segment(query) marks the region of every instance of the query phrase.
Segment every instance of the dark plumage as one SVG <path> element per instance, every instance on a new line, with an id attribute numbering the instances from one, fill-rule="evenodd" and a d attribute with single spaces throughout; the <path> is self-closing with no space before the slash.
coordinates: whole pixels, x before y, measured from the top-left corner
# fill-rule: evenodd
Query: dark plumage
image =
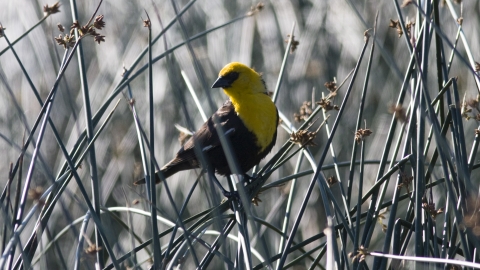
<path id="1" fill-rule="evenodd" d="M 278 112 L 274 104 L 266 94 L 266 89 L 260 74 L 242 64 L 234 62 L 224 67 L 212 88 L 223 88 L 225 93 L 231 98 L 220 107 L 181 148 L 174 159 L 167 163 L 161 170 L 165 179 L 180 171 L 198 168 L 201 165 L 195 153 L 195 143 L 199 146 L 205 157 L 207 164 L 220 175 L 228 175 L 232 173 L 229 166 L 215 126 L 215 122 L 221 125 L 230 143 L 241 173 L 245 173 L 262 160 L 271 150 L 276 143 L 278 116 Z M 145 178 L 133 183 L 136 185 L 145 183 Z M 161 182 L 157 172 L 155 179 L 157 183 Z"/>
<path id="2" fill-rule="evenodd" d="M 161 168 L 165 178 L 167 178 L 180 171 L 199 168 L 200 164 L 195 154 L 194 145 L 195 139 L 204 151 L 204 156 L 219 175 L 228 175 L 232 173 L 229 167 L 212 118 L 216 118 L 223 128 L 224 132 L 228 133 L 228 137 L 230 141 L 233 152 L 236 153 L 236 159 L 240 168 L 242 173 L 247 172 L 261 161 L 271 150 L 276 142 L 277 132 L 274 133 L 271 144 L 265 150 L 258 154 L 260 148 L 256 145 L 253 133 L 249 132 L 241 120 L 237 115 L 231 102 L 228 100 L 218 109 L 180 149 L 174 159 Z M 136 185 L 145 183 L 145 179 L 142 179 L 134 183 Z M 155 177 L 157 184 L 161 181 L 157 173 Z M 278 113 L 277 115 L 277 123 L 278 121 Z"/>

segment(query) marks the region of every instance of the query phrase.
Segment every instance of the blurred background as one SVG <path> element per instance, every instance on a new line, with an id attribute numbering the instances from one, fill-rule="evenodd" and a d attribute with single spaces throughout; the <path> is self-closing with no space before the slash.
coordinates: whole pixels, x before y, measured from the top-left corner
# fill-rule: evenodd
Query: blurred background
<path id="1" fill-rule="evenodd" d="M 288 36 L 292 31 L 299 44 L 287 60 L 277 102 L 278 109 L 298 128 L 302 124 L 294 121 L 294 115 L 305 101 L 317 101 L 329 92 L 323 84 L 330 81 L 342 82 L 355 66 L 364 45 L 364 31 L 373 28 L 375 15 L 378 11 L 377 34 L 364 115 L 366 126 L 372 130 L 365 156 L 367 160 L 379 160 L 392 116 L 388 105 L 395 103 L 408 64 L 409 54 L 405 40 L 399 37 L 396 29 L 389 28 L 390 19 L 397 20 L 393 1 L 363 1 L 279 0 L 265 2 L 262 10 L 196 38 L 153 64 L 155 119 L 155 155 L 160 167 L 170 160 L 181 146 L 175 123 L 195 130 L 204 122 L 182 76 L 181 70 L 190 81 L 208 117 L 227 99 L 222 91 L 210 88 L 222 66 L 233 61 L 239 61 L 262 73 L 269 90 L 275 89 L 287 46 Z M 94 114 L 104 105 L 121 80 L 124 71 L 129 69 L 148 44 L 148 32 L 141 21 L 150 17 L 154 38 L 175 18 L 176 12 L 191 4 L 181 18 L 184 28 L 177 21 L 152 47 L 154 57 L 198 34 L 245 15 L 259 3 L 255 1 L 198 0 L 150 1 L 104 0 L 96 15 L 104 15 L 105 28 L 97 31 L 106 37 L 100 45 L 90 38 L 82 40 L 91 110 Z M 135 207 L 149 211 L 144 187 L 131 185 L 143 175 L 136 130 L 128 100 L 120 93 L 108 107 L 108 113 L 119 102 L 112 118 L 95 143 L 97 168 L 100 181 L 100 204 L 106 207 L 133 205 L 135 199 L 140 201 Z M 0 186 L 6 186 L 10 163 L 17 161 L 22 144 L 39 114 L 41 107 L 12 51 L 8 50 L 0 55 L 0 156 Z M 56 24 L 62 24 L 68 30 L 72 23 L 71 2 L 61 0 L 59 13 L 53 14 L 13 46 L 43 102 L 53 86 L 65 50 L 53 39 L 61 33 Z M 72 148 L 85 128 L 85 111 L 77 56 L 74 56 L 63 77 L 53 104 L 51 118 L 68 150 Z M 0 1 L 0 21 L 10 42 L 14 41 L 44 17 L 43 7 L 55 2 L 17 0 L 13 1 Z M 338 162 L 349 162 L 351 154 L 359 101 L 367 64 L 366 57 L 360 67 L 346 111 L 333 143 Z M 52 184 L 65 160 L 51 129 L 47 126 L 30 189 L 46 190 Z M 86 213 L 76 183 L 71 181 L 48 222 L 49 234 L 56 235 L 69 224 Z M 284 217 L 275 211 L 285 206 L 289 184 L 260 194 L 261 204 L 253 209 L 257 216 L 280 228 Z M 462 5 L 454 4 L 454 9 L 463 19 L 463 30 L 474 53 L 479 53 L 480 1 L 465 1 Z M 326 224 L 325 216 L 318 189 L 314 190 L 296 237 L 305 239 L 322 231 Z M 140 121 L 148 132 L 148 72 L 142 71 L 129 85 Z M 198 174 L 200 170 L 177 173 L 167 182 L 179 208 Z M 460 94 L 474 99 L 477 94 L 473 77 L 462 62 L 455 58 L 450 75 L 457 78 Z M 200 182 L 187 207 L 185 218 L 213 206 L 206 182 Z M 129 233 L 107 218 L 104 222 L 112 222 L 108 232 L 118 254 L 123 254 L 131 249 Z M 68 268 L 74 256 L 78 235 L 71 230 L 59 239 L 58 244 Z M 450 10 L 442 4 L 440 14 L 443 33 L 453 41 L 457 33 L 456 21 Z M 159 214 L 172 221 L 177 219 L 164 190 L 159 185 L 157 190 Z M 97 9 L 98 1 L 85 0 L 77 3 L 79 24 L 85 24 Z M 61 268 L 58 251 L 48 250 L 34 269 Z M 298 179 L 292 214 L 297 213 L 311 175 Z M 131 228 L 147 239 L 151 234 L 147 217 L 135 216 Z M 294 173 L 295 158 L 272 174 L 270 182 Z M 322 151 L 327 135 L 322 128 L 310 150 L 315 157 Z M 366 167 L 364 185 L 365 191 L 374 183 L 378 167 L 374 164 Z M 85 161 L 78 171 L 87 191 L 91 190 L 89 164 Z M 290 134 L 280 127 L 274 154 L 289 138 Z M 402 9 L 404 17 L 417 22 L 417 9 L 411 5 Z M 434 68 L 427 79 L 432 94 L 439 91 Z M 26 152 L 22 171 L 25 177 L 34 148 L 30 146 Z M 265 236 L 275 252 L 279 239 L 267 231 Z M 348 165 L 340 169 L 341 184 L 346 188 Z M 465 130 L 472 130 L 478 125 L 473 121 L 464 121 Z M 335 104 L 340 105 L 346 86 L 339 90 Z M 133 72 L 148 63 L 148 58 L 143 56 Z M 40 246 L 44 248 L 50 237 L 43 233 Z M 382 238 L 372 238 L 371 250 L 382 247 L 374 245 Z M 4 39 L 0 39 L 0 51 L 9 47 Z M 334 176 L 334 170 L 324 170 L 325 177 Z M 472 145 L 473 136 L 466 136 L 466 146 Z M 27 212 L 36 201 L 30 198 L 26 207 Z M 460 41 L 457 49 L 465 56 L 464 46 Z M 312 168 L 308 162 L 304 162 L 300 171 Z M 24 231 L 30 232 L 35 224 L 32 220 Z M 329 111 L 332 124 L 337 111 Z M 329 154 L 324 165 L 333 164 Z M 436 60 L 433 51 L 430 60 L 433 66 Z M 25 242 L 30 233 L 25 233 L 20 238 Z M 91 223 L 87 235 L 93 238 Z M 160 223 L 160 232 L 169 227 Z M 321 116 L 312 130 L 324 120 Z M 306 269 L 300 262 L 295 269 Z M 182 102 L 186 105 L 187 116 L 182 108 Z M 141 258 L 146 259 L 146 253 L 139 252 Z M 446 53 L 453 51 L 445 44 Z M 118 213 L 123 217 L 127 220 L 127 213 Z M 210 94 L 214 104 L 207 102 Z M 338 187 L 331 190 L 338 195 Z"/>

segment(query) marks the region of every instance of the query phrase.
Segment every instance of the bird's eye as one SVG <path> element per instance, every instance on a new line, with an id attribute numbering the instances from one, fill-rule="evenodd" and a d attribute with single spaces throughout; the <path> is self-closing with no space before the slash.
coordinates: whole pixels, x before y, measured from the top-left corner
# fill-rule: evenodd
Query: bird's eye
<path id="1" fill-rule="evenodd" d="M 237 78 L 238 80 L 239 74 L 238 72 L 230 72 L 228 73 L 222 77 L 230 83 L 228 84 L 232 84 Z"/>

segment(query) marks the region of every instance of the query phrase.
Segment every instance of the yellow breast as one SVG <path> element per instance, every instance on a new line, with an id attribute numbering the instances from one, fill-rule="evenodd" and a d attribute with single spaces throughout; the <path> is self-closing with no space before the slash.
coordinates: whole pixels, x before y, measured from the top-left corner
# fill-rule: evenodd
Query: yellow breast
<path id="1" fill-rule="evenodd" d="M 257 144 L 260 148 L 261 153 L 272 141 L 272 139 L 277 127 L 277 113 L 276 108 L 270 97 L 262 93 L 250 93 L 244 95 L 240 98 L 230 95 L 231 100 L 237 114 L 241 119 L 249 131 L 255 134 L 257 140 Z"/>

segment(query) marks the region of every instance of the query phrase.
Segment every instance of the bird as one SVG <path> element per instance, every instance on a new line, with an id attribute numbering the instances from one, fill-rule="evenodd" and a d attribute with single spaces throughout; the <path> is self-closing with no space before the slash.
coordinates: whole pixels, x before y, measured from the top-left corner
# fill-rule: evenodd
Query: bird
<path id="1" fill-rule="evenodd" d="M 277 108 L 269 95 L 263 77 L 253 69 L 239 62 L 231 62 L 222 68 L 217 79 L 210 88 L 222 88 L 229 99 L 198 129 L 180 149 L 174 158 L 160 169 L 165 179 L 181 171 L 200 168 L 201 163 L 195 152 L 195 146 L 202 151 L 207 163 L 217 174 L 225 176 L 233 173 L 229 165 L 217 132 L 216 125 L 221 125 L 224 132 L 230 143 L 231 149 L 237 162 L 240 172 L 245 175 L 248 171 L 260 162 L 272 149 L 276 142 L 279 117 Z M 161 182 L 158 170 L 154 178 L 157 184 Z M 134 182 L 134 185 L 145 184 L 145 178 Z"/>

